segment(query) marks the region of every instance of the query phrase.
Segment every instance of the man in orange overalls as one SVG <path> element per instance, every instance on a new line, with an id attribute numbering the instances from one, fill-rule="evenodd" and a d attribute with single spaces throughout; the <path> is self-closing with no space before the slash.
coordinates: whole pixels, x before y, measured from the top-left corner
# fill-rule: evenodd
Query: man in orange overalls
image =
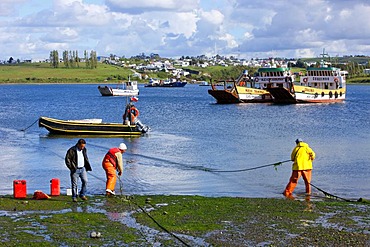
<path id="1" fill-rule="evenodd" d="M 296 141 L 296 146 L 293 150 L 291 154 L 291 160 L 294 161 L 292 169 L 292 174 L 283 194 L 290 199 L 292 196 L 292 194 L 297 184 L 300 177 L 302 176 L 305 183 L 306 192 L 309 196 L 311 193 L 311 187 L 310 185 L 312 173 L 312 162 L 315 158 L 315 154 L 313 150 L 309 146 L 306 142 L 305 144 L 302 139 L 298 138 Z"/>
<path id="2" fill-rule="evenodd" d="M 114 196 L 115 194 L 114 190 L 115 188 L 117 177 L 116 171 L 118 171 L 118 176 L 121 176 L 123 171 L 123 160 L 122 155 L 127 149 L 126 145 L 122 142 L 117 149 L 117 147 L 109 149 L 109 150 L 105 156 L 102 163 L 103 169 L 105 170 L 107 179 L 106 186 L 106 196 Z"/>

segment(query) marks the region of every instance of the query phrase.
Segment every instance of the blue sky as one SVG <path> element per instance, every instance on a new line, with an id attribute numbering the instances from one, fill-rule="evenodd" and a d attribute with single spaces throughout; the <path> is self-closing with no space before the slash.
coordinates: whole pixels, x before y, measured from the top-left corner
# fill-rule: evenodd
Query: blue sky
<path id="1" fill-rule="evenodd" d="M 324 48 L 332 56 L 355 55 L 370 55 L 370 24 L 367 20 L 370 12 L 370 0 L 297 0 L 293 1 L 283 0 L 268 1 L 248 0 L 133 0 L 0 0 L 0 27 L 2 35 L 0 38 L 1 60 L 11 57 L 23 59 L 40 59 L 47 58 L 51 50 L 77 50 L 81 54 L 86 50 L 94 50 L 100 55 L 115 55 L 128 57 L 142 53 L 157 53 L 164 57 L 172 57 L 206 55 L 211 56 L 215 54 L 245 58 L 268 57 L 318 57 Z"/>

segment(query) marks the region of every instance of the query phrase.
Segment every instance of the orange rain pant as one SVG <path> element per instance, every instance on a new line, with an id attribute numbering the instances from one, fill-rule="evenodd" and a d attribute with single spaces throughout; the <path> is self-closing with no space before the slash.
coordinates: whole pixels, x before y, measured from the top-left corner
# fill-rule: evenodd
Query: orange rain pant
<path id="1" fill-rule="evenodd" d="M 312 175 L 312 170 L 293 170 L 289 183 L 288 183 L 284 192 L 284 195 L 291 195 L 293 192 L 297 184 L 300 177 L 302 176 L 305 183 L 306 192 L 307 194 L 311 194 L 311 188 L 310 184 Z"/>
<path id="2" fill-rule="evenodd" d="M 116 168 L 108 161 L 104 161 L 103 164 L 103 169 L 105 170 L 106 174 L 107 181 L 106 184 L 106 189 L 110 189 L 113 193 L 115 188 L 117 177 L 116 172 Z"/>

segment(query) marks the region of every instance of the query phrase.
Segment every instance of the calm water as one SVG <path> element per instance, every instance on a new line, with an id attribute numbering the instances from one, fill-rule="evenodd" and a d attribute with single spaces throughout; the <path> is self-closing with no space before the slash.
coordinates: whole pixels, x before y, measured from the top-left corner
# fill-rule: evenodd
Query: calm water
<path id="1" fill-rule="evenodd" d="M 139 100 L 137 104 L 142 122 L 152 127 L 152 133 L 139 138 L 116 138 L 86 137 L 88 154 L 94 170 L 89 176 L 89 194 L 102 194 L 105 189 L 105 174 L 100 162 L 107 150 L 123 141 L 128 145 L 128 151 L 124 156 L 126 163 L 122 178 L 124 194 L 192 194 L 212 196 L 279 197 L 289 179 L 291 171 L 291 163 L 285 163 L 276 170 L 272 167 L 237 173 L 217 173 L 205 172 L 202 168 L 229 170 L 251 168 L 289 159 L 297 137 L 301 137 L 313 148 L 317 155 L 314 166 L 312 183 L 327 192 L 346 198 L 370 198 L 370 117 L 370 86 L 349 85 L 348 89 L 347 100 L 340 104 L 289 105 L 253 104 L 231 105 L 217 105 L 214 100 L 206 91 L 210 88 L 193 85 L 188 85 L 183 88 L 145 88 L 141 86 Z M 78 137 L 50 136 L 45 129 L 41 129 L 35 124 L 24 132 L 19 131 L 28 127 L 41 116 L 46 116 L 63 119 L 101 118 L 107 122 L 120 122 L 126 99 L 122 97 L 101 97 L 97 89 L 97 85 L 0 85 L 0 127 L 1 147 L 0 162 L 2 170 L 0 177 L 0 194 L 13 194 L 13 179 L 26 179 L 28 194 L 38 189 L 50 193 L 50 179 L 60 178 L 62 194 L 70 185 L 69 172 L 64 163 L 64 156 L 67 149 L 76 143 Z M 303 193 L 305 188 L 301 179 L 295 192 Z M 117 192 L 121 187 L 117 184 Z M 313 189 L 313 193 L 321 193 Z"/>

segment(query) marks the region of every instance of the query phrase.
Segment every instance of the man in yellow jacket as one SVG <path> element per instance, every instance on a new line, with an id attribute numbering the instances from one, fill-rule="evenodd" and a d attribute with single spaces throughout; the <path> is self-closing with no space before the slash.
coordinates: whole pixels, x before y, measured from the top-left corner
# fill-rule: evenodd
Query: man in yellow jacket
<path id="1" fill-rule="evenodd" d="M 293 150 L 291 154 L 291 160 L 293 161 L 292 174 L 283 194 L 287 197 L 291 197 L 300 177 L 302 176 L 305 183 L 306 193 L 311 195 L 311 187 L 310 185 L 312 173 L 312 162 L 315 158 L 315 154 L 313 150 L 309 146 L 308 144 L 304 142 L 300 137 L 296 141 L 296 146 Z"/>

